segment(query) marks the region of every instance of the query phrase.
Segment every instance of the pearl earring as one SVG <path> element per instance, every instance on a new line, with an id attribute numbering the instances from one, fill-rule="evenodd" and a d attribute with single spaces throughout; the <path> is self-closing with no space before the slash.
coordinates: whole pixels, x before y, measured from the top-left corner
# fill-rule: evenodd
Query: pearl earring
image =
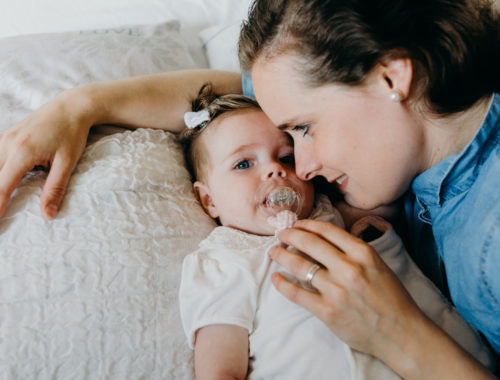
<path id="1" fill-rule="evenodd" d="M 402 92 L 398 89 L 393 89 L 395 90 L 391 90 L 390 95 L 390 97 L 391 101 L 396 102 L 401 102 L 404 98 L 404 96 Z"/>

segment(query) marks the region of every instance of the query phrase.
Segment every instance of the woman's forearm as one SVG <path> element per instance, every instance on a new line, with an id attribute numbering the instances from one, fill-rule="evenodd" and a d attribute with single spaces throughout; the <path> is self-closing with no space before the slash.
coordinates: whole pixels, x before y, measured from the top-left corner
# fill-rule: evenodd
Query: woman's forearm
<path id="1" fill-rule="evenodd" d="M 122 125 L 134 128 L 143 127 L 158 128 L 178 133 L 183 127 L 183 114 L 190 110 L 191 102 L 196 96 L 204 83 L 212 82 L 215 92 L 220 94 L 235 93 L 241 93 L 241 74 L 211 70 L 186 70 L 184 71 L 176 71 L 154 75 L 129 78 L 112 82 L 96 83 L 82 86 L 73 90 L 89 99 L 88 103 L 91 108 L 86 111 L 92 118 L 92 124 L 113 124 Z"/>
<path id="2" fill-rule="evenodd" d="M 496 379 L 490 372 L 457 344 L 445 333 L 431 321 L 424 316 L 417 322 L 411 323 L 400 329 L 393 327 L 398 324 L 388 323 L 385 327 L 381 324 L 382 337 L 376 345 L 381 349 L 376 355 L 405 379 L 448 379 L 452 380 L 463 379 Z"/>

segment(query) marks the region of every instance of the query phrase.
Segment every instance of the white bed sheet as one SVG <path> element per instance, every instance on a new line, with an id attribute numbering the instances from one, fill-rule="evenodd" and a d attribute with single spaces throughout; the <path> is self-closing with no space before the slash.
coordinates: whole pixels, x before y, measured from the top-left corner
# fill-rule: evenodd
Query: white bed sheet
<path id="1" fill-rule="evenodd" d="M 181 149 L 169 133 L 144 129 L 105 137 L 88 147 L 72 178 L 61 215 L 52 222 L 45 221 L 39 213 L 39 197 L 45 174 L 39 171 L 26 177 L 16 193 L 5 217 L 0 223 L 1 248 L 0 293 L 0 379 L 193 379 L 192 353 L 186 343 L 179 316 L 177 294 L 182 260 L 213 227 L 213 222 L 201 209 L 193 197 L 188 174 L 184 166 Z"/>
<path id="2" fill-rule="evenodd" d="M 214 222 L 204 213 L 194 197 L 180 146 L 169 133 L 155 130 L 122 131 L 106 136 L 96 133 L 79 163 L 71 180 L 59 217 L 51 222 L 43 220 L 39 207 L 39 198 L 46 174 L 42 172 L 33 172 L 26 176 L 13 195 L 4 218 L 0 219 L 0 374 L 1 379 L 194 379 L 192 353 L 186 342 L 178 314 L 177 294 L 182 259 L 213 229 Z M 249 1 L 223 0 L 150 0 L 93 0 L 51 1 L 21 0 L 4 6 L 0 18 L 0 51 L 0 114 L 0 132 L 20 120 L 62 90 L 84 83 L 193 67 L 208 67 L 208 62 L 197 32 L 216 23 L 232 22 L 245 14 Z M 107 127 L 97 132 L 117 132 Z M 40 32 L 53 34 L 31 35 Z"/>

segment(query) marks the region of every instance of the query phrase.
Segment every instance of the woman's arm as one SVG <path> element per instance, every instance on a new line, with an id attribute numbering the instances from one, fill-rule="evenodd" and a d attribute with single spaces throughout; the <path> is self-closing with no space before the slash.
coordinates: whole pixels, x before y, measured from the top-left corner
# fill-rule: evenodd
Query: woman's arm
<path id="1" fill-rule="evenodd" d="M 191 103 L 196 97 L 202 85 L 207 82 L 212 82 L 215 92 L 220 94 L 241 93 L 241 74 L 212 70 L 184 70 L 148 76 L 136 77 L 104 83 L 99 83 L 88 85 L 87 92 L 92 104 L 93 124 L 111 123 L 135 128 L 140 127 L 157 128 L 179 133 L 184 127 L 183 114 L 191 109 Z"/>
<path id="2" fill-rule="evenodd" d="M 117 124 L 134 128 L 141 127 L 159 128 L 174 132 L 180 131 L 183 127 L 183 114 L 190 109 L 190 103 L 196 96 L 202 85 L 209 81 L 213 83 L 214 90 L 220 93 L 241 93 L 241 76 L 235 73 L 207 70 L 188 70 L 86 85 L 63 92 L 14 126 L 0 134 L 0 218 L 4 213 L 11 195 L 23 176 L 34 167 L 38 165 L 50 168 L 41 196 L 41 210 L 48 220 L 56 216 L 71 174 L 84 149 L 90 128 L 97 124 Z"/>
<path id="3" fill-rule="evenodd" d="M 227 379 L 245 379 L 247 375 L 248 367 L 249 346 L 248 331 L 243 327 L 232 325 L 221 324 L 206 326 L 197 331 L 194 349 L 195 359 L 195 371 L 197 380 L 204 379 L 222 380 Z"/>
<path id="4" fill-rule="evenodd" d="M 305 308 L 317 316 L 338 336 L 353 348 L 379 358 L 405 379 L 490 379 L 494 378 L 484 367 L 463 350 L 447 335 L 423 314 L 394 274 L 382 260 L 371 246 L 345 231 L 329 223 L 310 220 L 300 220 L 291 229 L 281 232 L 279 236 L 281 241 L 302 251 L 324 265 L 313 277 L 312 284 L 320 293 L 310 292 L 288 281 L 278 273 L 273 274 L 272 279 L 277 289 L 290 300 Z M 313 263 L 277 245 L 270 252 L 271 258 L 289 270 L 299 278 L 304 279 Z"/>

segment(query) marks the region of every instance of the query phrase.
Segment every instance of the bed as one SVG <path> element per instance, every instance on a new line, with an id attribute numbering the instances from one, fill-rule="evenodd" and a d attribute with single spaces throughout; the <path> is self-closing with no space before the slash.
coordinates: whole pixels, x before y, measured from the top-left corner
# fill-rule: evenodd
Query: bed
<path id="1" fill-rule="evenodd" d="M 29 172 L 14 193 L 5 215 L 0 221 L 0 379 L 194 379 L 192 353 L 186 343 L 178 312 L 177 294 L 182 260 L 214 227 L 214 223 L 202 210 L 194 198 L 181 149 L 171 133 L 150 129 L 131 131 L 104 125 L 93 131 L 86 150 L 73 175 L 59 217 L 51 222 L 44 221 L 39 209 L 39 196 L 47 173 L 40 171 Z M 239 71 L 235 50 L 239 26 L 247 11 L 249 0 L 32 0 L 22 0 L 9 4 L 0 15 L 0 131 L 5 130 L 61 91 L 79 84 L 187 68 L 214 68 Z"/>
<path id="2" fill-rule="evenodd" d="M 128 130 L 112 126 L 102 126 L 93 129 L 86 149 L 73 174 L 58 218 L 48 223 L 42 216 L 39 207 L 39 199 L 46 175 L 45 171 L 33 171 L 26 175 L 14 193 L 4 216 L 0 221 L 0 379 L 194 379 L 193 358 L 180 323 L 177 298 L 182 260 L 216 226 L 196 202 L 180 145 L 170 133 L 155 129 Z M 85 83 L 191 68 L 210 68 L 239 71 L 236 51 L 239 28 L 252 0 L 19 0 L 9 4 L 0 15 L 0 132 L 11 126 L 63 90 Z"/>

